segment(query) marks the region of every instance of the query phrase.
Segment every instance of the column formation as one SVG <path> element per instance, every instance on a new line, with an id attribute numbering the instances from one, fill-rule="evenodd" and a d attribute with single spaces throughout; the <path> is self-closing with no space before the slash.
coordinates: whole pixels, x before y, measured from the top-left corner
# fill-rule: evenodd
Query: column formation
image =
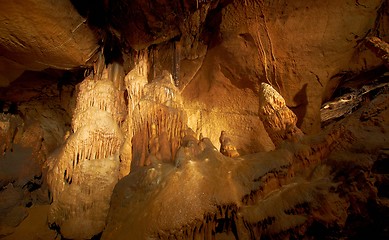
<path id="1" fill-rule="evenodd" d="M 119 167 L 120 163 L 119 156 L 124 137 L 119 125 L 123 120 L 123 109 L 118 109 L 122 105 L 118 97 L 122 91 L 118 86 L 117 71 L 113 69 L 118 67 L 113 64 L 103 70 L 101 74 L 96 74 L 92 77 L 88 77 L 81 83 L 77 87 L 78 94 L 76 107 L 72 121 L 72 133 L 67 139 L 63 147 L 50 157 L 48 169 L 48 182 L 52 196 L 52 201 L 48 218 L 50 224 L 59 227 L 62 236 L 71 239 L 89 239 L 103 230 L 108 212 L 110 200 L 113 189 L 119 178 Z M 109 72 L 114 73 L 110 75 L 108 79 Z"/>

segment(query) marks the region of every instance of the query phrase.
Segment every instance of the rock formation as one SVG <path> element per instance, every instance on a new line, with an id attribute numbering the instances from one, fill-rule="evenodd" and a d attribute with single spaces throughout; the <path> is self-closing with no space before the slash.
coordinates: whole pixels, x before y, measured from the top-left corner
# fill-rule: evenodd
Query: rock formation
<path id="1" fill-rule="evenodd" d="M 221 147 L 220 148 L 220 152 L 224 155 L 230 157 L 238 157 L 239 155 L 239 154 L 236 149 L 236 148 L 232 143 L 230 138 L 228 137 L 226 132 L 224 131 L 222 131 L 220 136 L 219 139 Z"/>
<path id="2" fill-rule="evenodd" d="M 273 142 L 276 146 L 280 144 L 283 140 L 295 140 L 301 137 L 303 134 L 300 129 L 296 126 L 297 122 L 297 118 L 295 114 L 287 107 L 284 99 L 273 87 L 266 83 L 262 83 L 260 90 L 260 102 L 259 113 L 260 117 L 263 122 L 265 128 Z"/>
<path id="3" fill-rule="evenodd" d="M 282 238 L 317 237 L 317 227 L 326 231 L 321 237 L 334 237 L 349 236 L 359 231 L 353 227 L 353 217 L 363 213 L 369 201 L 375 201 L 374 206 L 387 209 L 377 196 L 377 189 L 372 183 L 372 178 L 379 177 L 370 173 L 375 159 L 359 151 L 362 144 L 367 152 L 376 149 L 385 149 L 388 139 L 386 134 L 389 129 L 386 121 L 388 113 L 386 108 L 376 115 L 376 119 L 365 122 L 363 132 L 359 127 L 361 123 L 358 114 L 347 117 L 341 122 L 334 124 L 317 136 L 303 136 L 294 142 L 289 142 L 275 151 L 242 156 L 234 160 L 223 155 L 205 138 L 199 141 L 192 137 L 192 146 L 203 145 L 200 151 L 186 151 L 180 155 L 180 167 L 176 168 L 168 163 L 137 171 L 125 177 L 116 185 L 113 195 L 107 227 L 103 234 L 102 239 L 123 239 L 130 234 L 134 239 L 168 239 L 172 238 L 185 239 L 220 239 L 224 238 L 239 239 Z M 351 162 L 355 164 L 349 176 L 342 174 Z M 387 102 L 387 94 L 377 96 L 375 102 Z M 365 130 L 381 140 L 373 141 L 367 137 Z M 365 106 L 357 112 L 364 112 L 370 106 Z M 373 221 L 379 216 L 370 215 Z M 384 124 L 378 126 L 375 121 Z"/>
<path id="4" fill-rule="evenodd" d="M 382 59 L 385 65 L 389 68 L 389 44 L 376 37 L 372 37 L 368 39 L 366 44 L 378 57 Z"/>
<path id="5" fill-rule="evenodd" d="M 249 239 L 387 239 L 389 186 L 388 149 L 388 88 L 387 49 L 389 22 L 388 1 L 376 0 L 367 1 L 217 0 L 116 0 L 86 1 L 82 0 L 34 1 L 13 0 L 3 4 L 0 15 L 0 238 L 9 239 Z"/>
<path id="6" fill-rule="evenodd" d="M 129 94 L 129 134 L 131 141 L 126 144 L 132 144 L 132 166 L 143 166 L 151 164 L 150 160 L 151 154 L 163 154 L 158 157 L 160 161 L 169 161 L 173 163 L 174 155 L 180 143 L 181 131 L 186 130 L 187 126 L 186 115 L 182 105 L 182 100 L 179 91 L 175 88 L 171 73 L 164 71 L 160 77 L 149 83 L 146 78 L 148 71 L 148 63 L 146 57 L 142 56 L 137 66 L 126 77 L 127 90 Z M 158 144 L 157 149 L 150 149 L 150 144 Z"/>
<path id="7" fill-rule="evenodd" d="M 118 105 L 120 98 L 117 98 L 119 89 L 115 88 L 113 79 L 108 79 L 108 70 L 105 70 L 102 79 L 89 77 L 84 80 L 78 87 L 79 92 L 72 122 L 72 133 L 66 140 L 63 146 L 49 159 L 48 180 L 53 201 L 49 211 L 49 223 L 54 226 L 58 226 L 62 235 L 67 238 L 90 238 L 102 231 L 105 225 L 105 219 L 108 213 L 112 190 L 119 178 L 119 151 L 123 142 L 123 134 L 119 126 L 121 120 Z"/>

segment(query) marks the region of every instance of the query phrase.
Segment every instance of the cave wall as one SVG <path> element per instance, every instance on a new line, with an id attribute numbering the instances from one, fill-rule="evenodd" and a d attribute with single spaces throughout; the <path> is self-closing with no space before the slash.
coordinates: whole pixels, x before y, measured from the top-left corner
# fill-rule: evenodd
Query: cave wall
<path id="1" fill-rule="evenodd" d="M 267 83 L 279 92 L 285 100 L 282 105 L 296 126 L 307 134 L 320 132 L 320 108 L 324 100 L 330 98 L 337 85 L 355 74 L 369 70 L 381 65 L 381 61 L 364 48 L 364 39 L 368 36 L 378 36 L 387 41 L 388 17 L 388 5 L 386 1 L 264 1 L 249 0 L 181 1 L 100 1 L 80 0 L 63 1 L 7 2 L 1 12 L 0 37 L 0 101 L 4 117 L 1 130 L 4 135 L 1 145 L 4 155 L 13 156 L 13 143 L 27 146 L 39 169 L 28 177 L 33 178 L 42 173 L 41 169 L 48 166 L 50 185 L 54 198 L 49 214 L 52 226 L 62 226 L 62 233 L 69 237 L 92 237 L 104 228 L 112 190 L 117 181 L 128 174 L 131 169 L 147 169 L 169 156 L 169 168 L 180 167 L 179 163 L 173 161 L 176 157 L 186 161 L 204 146 L 197 139 L 210 138 L 207 151 L 214 151 L 221 146 L 219 137 L 222 131 L 226 131 L 231 142 L 241 155 L 274 150 L 284 138 L 278 141 L 270 131 L 262 112 L 261 84 Z M 39 72 L 24 71 L 28 69 L 38 71 L 48 67 L 74 70 L 81 66 L 92 68 L 76 81 L 88 76 L 98 82 L 104 69 L 104 78 L 114 90 L 106 95 L 91 90 L 86 79 L 79 85 L 63 72 L 58 76 L 50 75 L 48 79 Z M 77 123 L 97 134 L 114 129 L 118 139 L 113 152 L 100 158 L 89 157 L 91 151 L 86 147 L 94 142 L 93 134 L 77 132 Z M 109 100 L 115 98 L 108 108 L 103 102 L 99 106 L 106 116 L 93 120 L 95 113 L 86 111 L 87 103 Z M 97 224 L 87 232 L 74 232 L 83 220 L 78 213 L 85 214 L 89 221 Z M 152 140 L 164 142 L 169 150 L 152 152 Z M 104 194 L 97 196 L 94 184 L 106 182 Z M 147 181 L 159 181 L 159 176 L 148 172 L 142 177 L 152 176 Z M 85 86 L 86 98 L 79 92 L 80 86 Z M 104 126 L 104 119 L 110 119 L 116 123 Z M 17 111 L 9 113 L 8 105 L 17 107 Z M 15 128 L 6 128 L 17 117 Z M 316 147 L 309 150 L 316 161 Z M 9 179 L 2 183 L 3 188 L 14 179 Z M 90 168 L 99 172 L 104 177 L 96 176 Z M 96 204 L 90 203 L 91 195 L 95 196 Z M 224 157 L 219 154 L 216 159 L 224 162 Z M 104 137 L 101 145 L 110 144 Z M 189 126 L 194 132 L 184 132 Z M 83 144 L 79 149 L 78 137 Z M 75 201 L 78 195 L 82 204 Z M 288 107 L 296 114 L 297 118 L 289 111 Z M 86 178 L 89 184 L 82 184 Z"/>
<path id="2" fill-rule="evenodd" d="M 213 36 L 213 44 L 209 44 L 207 53 L 201 67 L 190 83 L 185 92 L 191 101 L 205 102 L 209 105 L 222 99 L 231 99 L 232 103 L 218 103 L 219 107 L 231 104 L 235 105 L 240 96 L 244 95 L 246 100 L 250 94 L 240 93 L 241 89 L 252 92 L 253 102 L 256 102 L 255 95 L 258 82 L 266 82 L 272 84 L 285 98 L 289 107 L 293 109 L 299 118 L 299 126 L 307 133 L 320 130 L 319 118 L 319 109 L 323 100 L 331 96 L 331 85 L 339 83 L 339 77 L 333 77 L 340 73 L 365 71 L 381 64 L 379 60 L 363 46 L 363 38 L 368 35 L 379 33 L 383 38 L 387 38 L 387 31 L 384 27 L 387 17 L 382 17 L 383 8 L 385 4 L 381 1 L 366 1 L 366 3 L 357 3 L 353 1 L 333 2 L 279 1 L 275 2 L 259 1 L 235 1 L 221 9 L 212 18 L 220 17 L 220 24 L 218 30 Z M 239 107 L 234 109 L 243 109 Z"/>
<path id="3" fill-rule="evenodd" d="M 211 1 L 99 1 L 94 4 L 87 0 L 72 1 L 21 3 L 17 1 L 6 3 L 1 14 L 4 20 L 1 29 L 3 38 L 1 43 L 2 85 L 7 85 L 26 69 L 42 69 L 47 67 L 66 68 L 90 64 L 99 42 L 108 54 L 112 54 L 109 49 L 117 38 L 120 43 L 116 48 L 122 49 L 127 73 L 133 68 L 131 50 L 158 49 L 152 64 L 156 69 L 153 77 L 164 69 L 169 70 L 175 79 L 179 79 L 179 87 L 184 95 L 189 108 L 203 109 L 198 113 L 210 119 L 224 115 L 233 120 L 220 125 L 216 132 L 223 128 L 237 135 L 236 126 L 229 126 L 234 120 L 235 113 L 245 117 L 239 121 L 245 122 L 242 135 L 246 135 L 251 126 L 261 126 L 256 120 L 258 100 L 257 93 L 260 81 L 270 83 L 282 94 L 299 119 L 298 124 L 306 133 L 319 131 L 319 109 L 324 99 L 328 99 L 339 82 L 349 73 L 365 71 L 379 65 L 380 61 L 364 48 L 363 37 L 375 35 L 387 40 L 387 2 L 378 0 L 370 1 L 317 2 L 297 1 L 260 1 L 256 0 L 238 1 L 225 0 Z M 257 150 L 271 148 L 266 139 L 250 146 L 261 145 Z M 213 126 L 204 126 L 203 131 L 210 133 Z M 244 142 L 241 148 L 245 149 L 249 142 Z M 192 123 L 191 128 L 202 128 Z M 263 130 L 257 130 L 257 134 L 261 134 Z M 210 136 L 214 141 L 218 136 Z M 32 7 L 25 11 L 27 5 Z"/>

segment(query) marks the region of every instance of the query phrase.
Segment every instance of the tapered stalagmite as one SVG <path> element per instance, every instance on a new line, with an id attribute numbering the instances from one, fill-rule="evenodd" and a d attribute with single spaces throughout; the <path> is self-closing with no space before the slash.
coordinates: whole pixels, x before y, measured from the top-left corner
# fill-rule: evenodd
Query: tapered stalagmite
<path id="1" fill-rule="evenodd" d="M 283 140 L 294 140 L 299 138 L 302 134 L 301 130 L 296 126 L 297 120 L 296 116 L 286 105 L 284 98 L 270 85 L 265 83 L 261 83 L 260 92 L 260 102 L 259 111 L 260 117 L 263 122 L 265 128 L 273 142 L 276 146 L 280 144 Z"/>
<path id="2" fill-rule="evenodd" d="M 50 207 L 49 216 L 49 222 L 60 227 L 62 235 L 67 238 L 75 238 L 79 239 L 90 238 L 102 231 L 105 225 L 105 219 L 108 213 L 110 198 L 114 187 L 119 177 L 119 153 L 124 137 L 119 125 L 123 118 L 122 114 L 127 109 L 118 109 L 124 106 L 117 102 L 121 100 L 117 97 L 121 91 L 119 85 L 122 80 L 118 79 L 117 74 L 110 74 L 115 79 L 108 79 L 108 68 L 100 74 L 101 79 L 88 78 L 78 85 L 79 92 L 72 122 L 73 133 L 67 139 L 63 147 L 51 156 L 48 175 L 48 182 L 52 194 L 53 202 Z"/>
<path id="3" fill-rule="evenodd" d="M 222 131 L 220 137 L 219 136 L 220 148 L 220 152 L 224 155 L 230 157 L 238 157 L 239 155 L 239 154 L 235 146 L 232 144 L 231 139 L 230 139 L 225 131 Z"/>

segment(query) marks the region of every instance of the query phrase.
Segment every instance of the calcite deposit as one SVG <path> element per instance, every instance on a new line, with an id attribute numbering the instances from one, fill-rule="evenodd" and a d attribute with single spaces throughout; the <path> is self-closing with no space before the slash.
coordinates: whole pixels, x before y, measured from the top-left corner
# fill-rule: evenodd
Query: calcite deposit
<path id="1" fill-rule="evenodd" d="M 110 0 L 88 1 L 82 0 L 32 1 L 13 0 L 1 5 L 0 16 L 0 239 L 388 239 L 389 213 L 389 134 L 389 90 L 388 55 L 389 3 L 381 0 L 308 1 L 234 0 Z"/>
<path id="2" fill-rule="evenodd" d="M 360 211 L 368 201 L 376 201 L 376 207 L 384 207 L 372 182 L 372 178 L 380 177 L 371 173 L 371 167 L 378 155 L 372 156 L 365 160 L 367 152 L 385 148 L 388 142 L 388 125 L 384 123 L 389 116 L 387 108 L 375 115 L 378 119 L 365 121 L 363 131 L 359 128 L 361 121 L 358 114 L 347 117 L 342 121 L 331 126 L 316 136 L 302 136 L 297 140 L 284 142 L 281 148 L 274 151 L 247 155 L 232 159 L 221 154 L 206 137 L 200 140 L 192 138 L 192 143 L 180 157 L 180 163 L 178 169 L 170 164 L 154 164 L 150 167 L 139 170 L 123 178 L 116 186 L 113 194 L 107 228 L 103 234 L 102 239 L 123 239 L 130 236 L 136 239 L 222 239 L 226 237 L 233 239 L 289 238 L 318 237 L 313 229 L 319 226 L 330 231 L 320 236 L 331 237 L 340 237 L 351 233 L 353 211 Z M 355 160 L 351 176 L 344 176 L 342 172 L 351 161 Z M 387 94 L 377 96 L 376 102 L 387 101 Z M 373 141 L 365 137 L 367 132 L 379 141 Z M 362 113 L 371 106 L 366 105 L 357 112 Z M 365 151 L 360 153 L 358 147 L 364 145 Z M 346 232 L 335 232 L 345 228 Z M 375 121 L 382 123 L 377 125 Z"/>
<path id="3" fill-rule="evenodd" d="M 297 122 L 297 118 L 295 114 L 287 107 L 284 99 L 273 87 L 266 83 L 262 83 L 260 90 L 260 99 L 259 114 L 265 128 L 273 142 L 276 146 L 280 144 L 283 140 L 292 140 L 300 138 L 303 134 L 301 130 L 296 126 Z"/>
<path id="4" fill-rule="evenodd" d="M 48 161 L 48 182 L 52 200 L 48 216 L 50 224 L 59 228 L 64 237 L 73 239 L 78 238 L 90 238 L 103 230 L 109 207 L 109 203 L 112 190 L 118 180 L 119 170 L 119 151 L 124 140 L 122 131 L 119 126 L 120 118 L 118 103 L 121 99 L 116 97 L 119 90 L 115 88 L 113 79 L 107 79 L 107 68 L 101 78 L 86 78 L 78 87 L 78 97 L 72 121 L 72 133 L 67 138 L 63 146 L 54 153 Z"/>

